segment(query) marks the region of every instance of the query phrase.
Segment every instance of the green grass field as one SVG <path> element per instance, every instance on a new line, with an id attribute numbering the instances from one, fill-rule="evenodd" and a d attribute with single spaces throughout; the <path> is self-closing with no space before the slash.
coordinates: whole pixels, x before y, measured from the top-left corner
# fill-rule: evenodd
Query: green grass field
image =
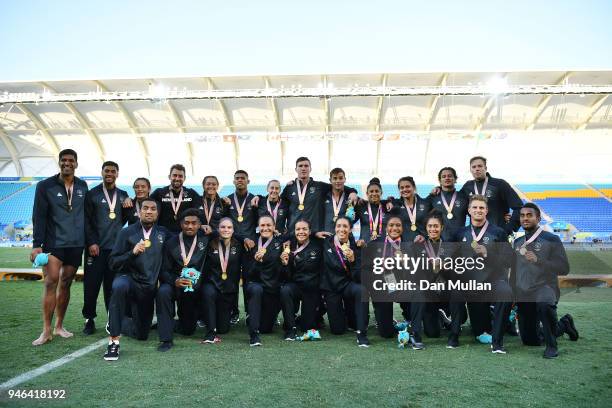
<path id="1" fill-rule="evenodd" d="M 542 347 L 524 347 L 516 337 L 506 338 L 507 355 L 492 355 L 486 346 L 474 343 L 465 325 L 460 349 L 447 350 L 445 337 L 438 339 L 425 339 L 427 349 L 420 351 L 397 349 L 394 340 L 381 339 L 371 327 L 369 349 L 359 349 L 352 334 L 333 336 L 322 330 L 323 341 L 316 343 L 292 343 L 281 340 L 282 331 L 262 336 L 264 347 L 251 349 L 243 320 L 217 345 L 201 345 L 198 340 L 203 334 L 200 328 L 194 337 L 177 336 L 173 350 L 163 354 L 156 351 L 158 334 L 152 330 L 149 341 L 141 342 L 126 338 L 122 339 L 121 359 L 113 363 L 102 361 L 103 347 L 15 388 L 22 389 L 66 389 L 66 400 L 8 400 L 6 392 L 0 395 L 0 405 L 13 406 L 181 406 L 351 406 L 403 407 L 456 406 L 573 406 L 603 407 L 610 406 L 612 367 L 612 288 L 584 288 L 565 292 L 559 305 L 559 314 L 572 313 L 581 335 L 579 342 L 570 342 L 566 337 L 559 340 L 560 357 L 554 361 L 542 359 Z M 0 362 L 0 383 L 105 338 L 103 317 L 98 320 L 99 331 L 89 338 L 81 334 L 82 284 L 75 281 L 65 326 L 76 334 L 72 339 L 55 338 L 50 344 L 35 348 L 29 344 L 41 330 L 40 303 L 43 285 L 36 281 L 0 282 Z M 103 304 L 100 299 L 98 310 L 103 315 Z"/>

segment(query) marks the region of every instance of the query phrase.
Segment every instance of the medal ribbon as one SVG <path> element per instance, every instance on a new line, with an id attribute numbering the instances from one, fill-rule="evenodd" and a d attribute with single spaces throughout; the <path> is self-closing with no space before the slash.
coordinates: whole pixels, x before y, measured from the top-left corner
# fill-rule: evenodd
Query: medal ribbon
<path id="1" fill-rule="evenodd" d="M 306 240 L 306 242 L 297 248 L 296 249 L 295 251 L 292 251 L 293 255 L 295 255 L 300 252 L 308 246 L 309 242 L 309 240 Z"/>
<path id="2" fill-rule="evenodd" d="M 296 179 L 296 187 L 298 195 L 299 203 L 299 204 L 303 206 L 304 205 L 304 201 L 308 185 L 309 182 L 306 182 L 303 189 L 300 188 L 299 179 Z"/>
<path id="3" fill-rule="evenodd" d="M 380 235 L 382 235 L 382 207 L 380 203 L 379 202 L 378 208 L 378 212 L 375 218 L 373 220 L 372 215 L 372 209 L 370 204 L 368 201 L 368 214 L 370 230 L 370 234 L 376 232 Z"/>
<path id="4" fill-rule="evenodd" d="M 197 242 L 197 235 L 195 235 L 188 254 L 186 254 L 185 244 L 184 243 L 183 233 L 182 231 L 179 235 L 179 239 L 181 255 L 185 267 L 188 265 L 193 255 Z"/>
<path id="5" fill-rule="evenodd" d="M 341 244 L 337 236 L 334 236 L 334 246 L 337 254 L 345 271 L 349 272 L 348 271 L 348 268 L 344 259 L 342 250 L 341 249 Z"/>
<path id="6" fill-rule="evenodd" d="M 222 248 L 222 243 L 223 242 L 219 241 L 218 254 L 223 275 L 224 273 L 225 275 L 227 270 L 229 259 L 229 255 L 230 251 L 231 243 L 225 249 L 225 254 L 223 253 Z"/>
<path id="7" fill-rule="evenodd" d="M 151 227 L 147 232 L 143 226 L 142 229 L 143 236 L 145 240 L 149 240 L 153 227 Z"/>
<path id="8" fill-rule="evenodd" d="M 475 194 L 479 194 L 485 196 L 486 194 L 486 190 L 488 183 L 488 175 L 485 179 L 481 193 L 478 192 L 477 182 L 478 181 L 474 180 L 474 190 Z"/>
<path id="9" fill-rule="evenodd" d="M 104 184 L 102 184 L 102 189 L 108 205 L 109 207 L 109 211 L 110 213 L 114 213 L 115 205 L 116 205 L 117 193 L 117 189 L 115 188 L 112 201 L 111 200 L 107 190 Z"/>
<path id="10" fill-rule="evenodd" d="M 267 210 L 272 217 L 274 221 L 275 225 L 276 225 L 278 211 L 280 204 L 280 200 L 278 200 L 273 210 L 272 209 L 270 205 L 270 202 L 269 197 L 266 201 Z"/>
<path id="11" fill-rule="evenodd" d="M 435 252 L 432 244 L 429 239 L 424 242 L 425 249 L 428 256 L 428 258 L 434 259 L 439 258 L 439 254 L 441 249 L 441 243 L 442 241 L 440 239 L 440 245 L 438 249 L 437 253 Z"/>
<path id="12" fill-rule="evenodd" d="M 203 202 L 203 207 L 205 215 L 207 225 L 210 225 L 210 223 L 213 213 L 215 203 L 216 199 L 212 199 L 211 201 L 210 210 L 209 208 L 206 199 L 206 197 L 204 197 Z"/>
<path id="13" fill-rule="evenodd" d="M 389 236 L 387 236 L 384 243 L 383 252 L 383 258 L 386 258 L 387 247 L 387 243 L 391 245 L 394 250 L 401 250 L 401 237 L 396 240 L 392 240 Z"/>
<path id="14" fill-rule="evenodd" d="M 248 196 L 248 191 L 247 194 L 246 193 L 245 198 L 242 204 L 242 206 L 239 205 L 238 198 L 235 192 L 233 195 L 233 200 L 239 217 L 242 217 L 243 215 L 244 208 L 246 204 Z"/>
<path id="15" fill-rule="evenodd" d="M 266 249 L 267 247 L 271 242 L 273 237 L 271 237 L 264 243 L 263 243 L 261 235 L 260 235 L 258 239 L 258 250 L 264 248 L 262 249 Z"/>
<path id="16" fill-rule="evenodd" d="M 543 229 L 544 228 L 540 227 L 538 229 L 532 236 L 529 240 L 525 240 L 525 241 L 521 246 L 519 249 L 522 249 L 527 247 L 527 245 L 534 241 L 543 231 Z M 526 239 L 526 236 L 525 237 Z"/>
<path id="17" fill-rule="evenodd" d="M 474 241 L 478 242 L 484 235 L 489 225 L 489 224 L 488 220 L 487 220 L 481 230 L 477 237 L 477 235 L 475 233 L 473 226 L 471 226 L 471 233 Z"/>
<path id="18" fill-rule="evenodd" d="M 417 200 L 418 200 L 416 196 L 414 196 L 414 205 L 411 209 L 408 203 L 408 200 L 404 198 L 404 205 L 409 217 L 410 221 L 412 225 L 416 225 L 417 205 Z"/>
<path id="19" fill-rule="evenodd" d="M 457 192 L 458 191 L 454 190 L 450 203 L 451 204 L 448 204 L 444 196 L 444 192 L 443 191 L 440 193 L 443 204 L 447 211 L 447 213 L 452 213 L 453 206 L 455 202 L 457 196 Z"/>
<path id="20" fill-rule="evenodd" d="M 332 200 L 334 216 L 337 217 L 338 217 L 341 207 L 344 201 L 345 195 L 344 191 L 338 200 L 340 201 L 336 202 L 332 191 Z"/>
<path id="21" fill-rule="evenodd" d="M 170 202 L 175 216 L 178 216 L 179 209 L 182 202 L 183 196 L 183 190 L 182 186 L 178 197 L 175 203 L 175 198 L 173 192 L 171 188 L 169 189 L 169 193 L 171 200 Z"/>

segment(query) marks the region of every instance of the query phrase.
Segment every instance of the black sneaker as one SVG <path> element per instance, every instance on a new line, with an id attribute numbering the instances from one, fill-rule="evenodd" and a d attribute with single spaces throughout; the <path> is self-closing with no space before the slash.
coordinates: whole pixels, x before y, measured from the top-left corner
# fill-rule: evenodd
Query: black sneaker
<path id="1" fill-rule="evenodd" d="M 574 323 L 573 318 L 570 314 L 565 314 L 561 319 L 561 321 L 563 321 L 565 327 L 565 331 L 568 335 L 571 341 L 577 341 L 579 338 L 579 334 L 576 328 Z"/>
<path id="2" fill-rule="evenodd" d="M 201 342 L 203 344 L 213 344 L 218 343 L 222 340 L 216 335 L 216 330 L 211 330 L 207 332 L 205 336 Z"/>
<path id="3" fill-rule="evenodd" d="M 171 341 L 165 341 L 160 343 L 157 350 L 161 352 L 165 352 L 169 350 L 173 347 L 173 342 Z"/>
<path id="4" fill-rule="evenodd" d="M 492 344 L 491 347 L 491 352 L 494 354 L 507 354 L 507 352 L 503 346 L 498 344 Z"/>
<path id="5" fill-rule="evenodd" d="M 250 336 L 250 345 L 251 347 L 262 346 L 261 340 L 260 338 L 259 333 L 255 332 L 257 333 L 252 333 Z"/>
<path id="6" fill-rule="evenodd" d="M 366 334 L 365 333 L 357 332 L 357 343 L 358 347 L 367 348 L 370 346 L 370 343 Z"/>
<path id="7" fill-rule="evenodd" d="M 238 323 L 239 323 L 240 319 L 239 314 L 235 314 L 231 316 L 230 320 L 230 324 L 235 325 Z"/>
<path id="8" fill-rule="evenodd" d="M 107 347 L 107 352 L 103 355 L 104 360 L 109 361 L 114 361 L 118 360 L 119 356 L 119 351 L 120 347 L 119 343 L 111 342 Z"/>
<path id="9" fill-rule="evenodd" d="M 288 330 L 285 334 L 285 340 L 288 341 L 295 341 L 295 340 L 297 336 L 297 331 L 295 327 L 291 328 L 293 329 Z"/>
<path id="10" fill-rule="evenodd" d="M 94 319 L 86 319 L 83 331 L 82 331 L 84 335 L 89 335 L 93 334 L 96 330 Z"/>
<path id="11" fill-rule="evenodd" d="M 548 347 L 547 346 L 544 352 L 543 357 L 547 359 L 553 359 L 557 357 L 558 357 L 558 352 L 556 348 Z"/>
<path id="12" fill-rule="evenodd" d="M 448 339 L 447 345 L 446 348 L 451 349 L 453 349 L 459 347 L 459 343 L 458 336 L 456 335 L 450 335 Z"/>

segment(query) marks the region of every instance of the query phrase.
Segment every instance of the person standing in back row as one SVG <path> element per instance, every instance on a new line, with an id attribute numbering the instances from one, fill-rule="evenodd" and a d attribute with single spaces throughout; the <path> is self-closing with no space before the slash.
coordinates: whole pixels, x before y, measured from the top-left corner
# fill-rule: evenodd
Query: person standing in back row
<path id="1" fill-rule="evenodd" d="M 84 273 L 84 305 L 82 311 L 83 316 L 86 320 L 83 331 L 86 336 L 94 333 L 96 329 L 95 324 L 97 300 L 100 289 L 102 285 L 106 310 L 108 310 L 114 273 L 107 264 L 115 239 L 130 215 L 131 209 L 123 207 L 128 204 L 129 198 L 127 193 L 116 186 L 116 182 L 119 172 L 119 167 L 117 163 L 110 161 L 105 161 L 102 166 L 102 174 L 103 182 L 87 192 L 85 202 L 87 255 Z"/>
<path id="2" fill-rule="evenodd" d="M 29 258 L 33 262 L 38 255 L 44 252 L 48 254 L 48 264 L 43 267 L 44 285 L 43 300 L 43 333 L 31 343 L 35 346 L 41 345 L 51 340 L 53 334 L 66 338 L 74 336 L 64 328 L 63 322 L 70 298 L 70 287 L 77 270 L 82 262 L 83 249 L 85 244 L 85 219 L 84 214 L 85 198 L 88 188 L 86 183 L 75 176 L 75 171 L 78 167 L 77 154 L 73 149 L 64 149 L 59 154 L 60 173 L 39 182 L 36 187 L 33 211 L 33 249 Z M 57 311 L 56 322 L 52 334 L 51 325 L 54 311 Z"/>
<path id="3" fill-rule="evenodd" d="M 170 185 L 154 190 L 150 197 L 155 200 L 160 204 L 159 209 L 160 210 L 158 224 L 164 227 L 172 234 L 178 235 L 181 230 L 178 219 L 180 212 L 190 208 L 199 208 L 202 199 L 196 191 L 188 187 L 184 187 L 184 183 L 186 178 L 185 167 L 180 164 L 175 164 L 171 166 L 169 175 Z"/>

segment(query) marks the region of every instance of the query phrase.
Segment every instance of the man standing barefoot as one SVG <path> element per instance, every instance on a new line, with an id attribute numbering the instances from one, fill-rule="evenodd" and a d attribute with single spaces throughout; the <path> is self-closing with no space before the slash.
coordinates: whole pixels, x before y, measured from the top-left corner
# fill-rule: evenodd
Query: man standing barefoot
<path id="1" fill-rule="evenodd" d="M 87 183 L 73 175 L 78 166 L 76 151 L 67 148 L 59 153 L 59 161 L 60 173 L 46 179 L 37 184 L 33 210 L 33 249 L 29 258 L 33 262 L 37 255 L 44 252 L 49 254 L 48 263 L 43 269 L 45 285 L 43 295 L 43 333 L 31 343 L 35 346 L 41 345 L 51 340 L 53 334 L 66 338 L 74 336 L 62 326 L 70 297 L 70 287 L 76 272 L 82 261 L 83 250 L 85 243 L 84 210 L 85 195 L 88 190 Z M 51 322 L 55 310 L 57 319 L 52 333 Z"/>

